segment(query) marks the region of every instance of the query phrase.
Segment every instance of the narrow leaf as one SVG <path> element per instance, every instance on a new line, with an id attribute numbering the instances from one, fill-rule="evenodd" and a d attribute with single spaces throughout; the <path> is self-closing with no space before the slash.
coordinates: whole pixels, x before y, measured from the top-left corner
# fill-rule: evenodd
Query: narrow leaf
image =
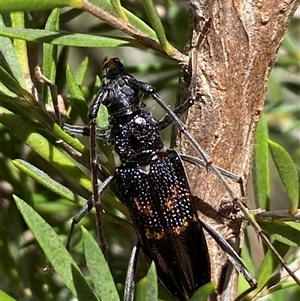
<path id="1" fill-rule="evenodd" d="M 82 227 L 83 238 L 84 246 L 84 251 L 87 264 L 91 277 L 93 281 L 94 287 L 98 295 L 101 299 L 101 301 L 116 301 L 120 300 L 109 268 L 107 263 L 97 243 L 90 234 L 87 230 Z"/>
<path id="2" fill-rule="evenodd" d="M 2 1 L 1 4 L 0 11 L 1 13 L 5 12 L 18 11 L 27 11 L 46 10 L 50 10 L 57 7 L 64 7 L 66 6 L 79 8 L 82 7 L 82 1 L 80 0 L 53 0 L 49 1 L 33 0 L 29 1 L 19 0 L 16 0 L 12 1 Z"/>
<path id="3" fill-rule="evenodd" d="M 36 131 L 31 125 L 18 116 L 1 107 L 0 122 L 4 125 L 16 136 L 22 141 L 24 142 L 33 150 L 43 158 L 57 168 L 74 179 L 87 189 L 91 191 L 91 182 L 89 178 L 65 155 L 56 147 L 50 143 L 48 140 L 38 133 Z"/>
<path id="4" fill-rule="evenodd" d="M 275 270 L 278 266 L 279 264 L 277 259 L 273 252 L 269 249 L 268 249 L 266 253 L 263 261 L 260 266 L 260 268 L 258 272 L 257 279 L 258 284 L 257 288 L 248 295 L 249 299 L 247 300 L 252 300 L 253 297 L 257 295 L 257 294 L 265 285 L 270 279 L 272 276 Z M 277 241 L 274 241 L 273 245 L 276 250 L 278 251 L 281 256 L 285 255 L 289 248 L 289 247 Z"/>
<path id="5" fill-rule="evenodd" d="M 75 33 L 67 32 L 61 32 L 44 30 L 36 29 L 26 29 L 14 28 L 0 27 L 0 35 L 11 38 L 20 39 L 37 43 L 48 43 L 54 45 L 70 46 L 79 47 L 96 47 L 101 48 L 106 47 L 128 46 L 141 48 L 142 46 L 137 42 L 133 39 L 127 38 L 106 37 L 88 34 Z"/>
<path id="6" fill-rule="evenodd" d="M 111 2 L 113 6 L 120 18 L 121 18 L 126 22 L 128 22 L 128 19 L 120 2 L 120 0 L 111 0 Z"/>
<path id="7" fill-rule="evenodd" d="M 81 271 L 73 266 L 72 267 L 72 274 L 74 282 L 74 284 L 78 298 L 78 300 L 83 301 L 103 301 L 101 300 L 100 300 L 91 287 L 86 281 L 82 281 Z"/>
<path id="8" fill-rule="evenodd" d="M 34 179 L 39 183 L 45 187 L 58 195 L 75 203 L 79 203 L 79 204 L 83 205 L 87 202 L 86 201 L 85 199 L 75 194 L 71 190 L 54 180 L 41 170 L 29 163 L 20 159 L 16 159 L 11 162 L 20 170 L 28 175 Z"/>
<path id="9" fill-rule="evenodd" d="M 199 288 L 193 295 L 190 299 L 190 301 L 204 301 L 208 300 L 209 296 L 214 292 L 215 287 L 213 283 L 207 283 Z"/>
<path id="10" fill-rule="evenodd" d="M 167 41 L 165 34 L 163 24 L 162 26 L 161 20 L 158 14 L 154 4 L 153 1 L 149 0 L 143 0 L 143 4 L 145 8 L 147 15 L 154 30 L 156 34 L 161 45 L 166 52 L 168 54 L 172 54 L 172 53 L 174 49 L 171 44 Z"/>
<path id="11" fill-rule="evenodd" d="M 267 282 L 271 277 L 274 271 L 278 265 L 278 263 L 276 259 L 274 253 L 273 255 L 272 251 L 268 250 L 265 255 L 264 259 L 260 266 L 257 277 L 258 285 L 257 290 L 261 289 Z"/>
<path id="12" fill-rule="evenodd" d="M 270 187 L 269 172 L 268 147 L 268 132 L 266 120 L 263 114 L 258 123 L 256 131 L 255 140 L 254 154 L 253 159 L 253 178 L 255 199 L 257 206 L 260 208 L 268 210 L 269 208 Z"/>
<path id="13" fill-rule="evenodd" d="M 269 221 L 260 221 L 259 223 L 263 230 L 267 232 L 268 234 L 273 236 L 273 238 L 287 245 L 292 246 L 300 246 L 300 224 L 295 222 L 285 222 L 278 220 L 276 220 L 271 222 Z"/>
<path id="14" fill-rule="evenodd" d="M 291 203 L 290 213 L 295 214 L 297 210 L 299 203 L 299 183 L 298 174 L 295 166 L 292 159 L 285 149 L 278 144 L 270 140 L 268 142 L 272 157 L 277 169 L 282 182 L 286 190 L 288 196 Z"/>
<path id="15" fill-rule="evenodd" d="M 29 103 L 33 104 L 35 101 L 30 93 L 19 84 L 15 78 L 11 75 L 1 66 L 0 67 L 0 81 L 11 91 L 17 95 L 21 96 Z"/>
<path id="16" fill-rule="evenodd" d="M 82 93 L 80 88 L 77 83 L 75 77 L 72 72 L 69 66 L 68 65 L 66 72 L 67 81 L 69 90 L 74 106 L 80 117 L 83 121 L 85 125 L 89 123 L 89 118 L 87 117 L 88 111 L 88 107 L 85 99 Z"/>
<path id="17" fill-rule="evenodd" d="M 7 294 L 2 290 L 0 290 L 0 300 L 3 301 L 15 301 L 17 300 L 13 298 Z"/>
<path id="18" fill-rule="evenodd" d="M 145 301 L 146 289 L 147 281 L 147 277 L 142 277 L 144 278 L 140 279 L 136 286 L 136 288 L 135 299 L 141 301 Z"/>
<path id="19" fill-rule="evenodd" d="M 157 280 L 158 282 L 157 275 L 155 265 L 155 264 L 156 263 L 152 262 L 148 271 L 147 276 L 146 295 L 145 301 L 150 301 L 157 300 L 158 296 Z"/>
<path id="20" fill-rule="evenodd" d="M 253 275 L 255 275 L 255 271 L 253 263 L 252 254 L 249 239 L 248 233 L 246 233 L 245 237 L 245 241 L 243 245 L 242 252 L 241 256 L 244 263 L 247 268 L 248 266 L 249 272 Z M 249 285 L 245 278 L 240 275 L 239 276 L 238 291 L 239 293 L 243 293 L 245 290 L 249 288 Z"/>
<path id="21" fill-rule="evenodd" d="M 88 66 L 89 60 L 87 56 L 81 63 L 76 71 L 75 75 L 76 81 L 78 85 L 83 85 L 83 81 L 87 72 L 88 68 Z"/>
<path id="22" fill-rule="evenodd" d="M 83 157 L 87 156 L 88 152 L 84 145 L 77 139 L 73 137 L 64 131 L 62 129 L 59 125 L 55 123 L 48 113 L 43 110 L 39 103 L 38 104 L 31 94 L 20 86 L 18 82 L 12 77 L 0 66 L 0 80 L 9 87 L 10 90 L 20 96 L 21 93 L 22 97 L 15 97 L 13 98 L 7 95 L 0 97 L 0 103 L 3 107 L 0 111 L 0 119 L 3 119 L 3 115 L 11 114 L 12 112 L 21 117 L 25 121 L 29 123 L 33 120 L 37 121 L 41 125 L 37 128 L 42 130 L 42 126 L 45 126 L 45 130 L 51 130 L 49 134 L 56 135 L 68 144 L 72 148 L 78 152 L 83 155 Z M 17 133 L 19 128 L 14 127 Z M 15 130 L 11 132 L 15 134 Z M 4 110 L 5 107 L 8 111 Z M 0 90 L 0 96 L 2 93 Z M 14 118 L 19 118 L 15 116 Z"/>
<path id="23" fill-rule="evenodd" d="M 129 11 L 124 8 L 123 7 L 123 11 L 126 15 L 127 19 L 128 19 L 131 26 L 139 30 L 148 36 L 154 39 L 158 39 L 155 33 L 145 22 Z M 107 12 L 116 17 L 118 17 L 118 14 L 115 8 L 112 4 L 111 0 L 93 0 L 93 4 L 94 4 L 101 9 L 105 10 Z M 93 7 L 90 8 L 93 9 Z"/>
<path id="24" fill-rule="evenodd" d="M 15 201 L 17 206 L 23 217 L 28 226 L 33 233 L 36 239 L 54 268 L 63 280 L 72 293 L 76 296 L 76 291 L 74 286 L 72 272 L 72 268 L 77 270 L 82 282 L 87 284 L 85 279 L 74 261 L 57 235 L 51 227 L 51 226 L 44 221 L 39 214 L 38 214 L 25 202 L 21 199 L 16 196 L 14 196 Z"/>
<path id="25" fill-rule="evenodd" d="M 15 39 L 13 42 L 15 51 L 16 53 L 22 69 L 23 75 L 24 73 L 25 78 L 30 78 L 29 62 L 28 61 L 27 47 L 26 42 L 18 39 Z M 24 13 L 20 11 L 21 12 L 15 12 L 11 13 L 11 15 L 12 27 L 19 28 L 25 28 Z"/>
<path id="26" fill-rule="evenodd" d="M 45 76 L 53 83 L 55 82 L 56 72 L 57 47 L 51 44 L 45 43 L 43 45 L 43 65 L 42 67 L 44 76 Z M 45 26 L 45 30 L 50 31 L 57 31 L 59 28 L 59 24 L 60 10 L 58 9 L 54 9 L 51 13 L 48 18 Z M 45 102 L 49 103 L 48 99 L 45 100 Z"/>
<path id="27" fill-rule="evenodd" d="M 12 75 L 13 75 L 24 89 L 26 86 L 24 75 L 23 75 L 19 60 L 18 59 L 12 42 L 9 38 L 1 37 L 0 38 L 0 53 L 1 51 L 3 58 L 1 59 L 5 60 L 5 63 L 10 70 Z M 0 14 L 0 29 L 4 28 L 6 27 L 3 20 L 2 16 Z"/>

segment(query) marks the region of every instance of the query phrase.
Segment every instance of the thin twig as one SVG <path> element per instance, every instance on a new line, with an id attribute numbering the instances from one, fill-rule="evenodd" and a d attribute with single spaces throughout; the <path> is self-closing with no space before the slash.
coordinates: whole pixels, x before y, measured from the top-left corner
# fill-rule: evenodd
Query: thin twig
<path id="1" fill-rule="evenodd" d="M 83 4 L 82 8 L 96 17 L 106 22 L 113 27 L 118 29 L 131 36 L 144 45 L 164 55 L 167 55 L 164 50 L 158 42 L 158 41 L 146 35 L 146 34 L 135 28 L 129 23 L 124 22 L 124 20 L 118 18 L 97 6 L 96 6 L 85 0 L 83 0 Z M 188 57 L 181 53 L 177 49 L 173 48 L 173 52 L 170 54 L 168 56 L 178 61 L 183 62 L 187 62 Z"/>

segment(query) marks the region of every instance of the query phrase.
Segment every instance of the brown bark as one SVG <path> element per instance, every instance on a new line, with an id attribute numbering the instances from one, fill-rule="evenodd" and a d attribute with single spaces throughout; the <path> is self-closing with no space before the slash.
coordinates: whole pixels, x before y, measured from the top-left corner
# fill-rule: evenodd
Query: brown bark
<path id="1" fill-rule="evenodd" d="M 299 0 L 283 1 L 276 0 L 250 1 L 243 0 L 223 1 L 201 1 L 191 0 L 191 19 L 189 40 L 196 46 L 199 34 L 207 25 L 208 29 L 197 53 L 197 81 L 196 85 L 197 99 L 196 103 L 189 111 L 186 121 L 186 126 L 211 158 L 214 164 L 242 177 L 246 183 L 250 171 L 255 129 L 258 120 L 263 109 L 268 77 L 275 60 L 278 48 L 291 18 L 299 4 Z M 223 218 L 219 211 L 222 203 L 231 200 L 227 192 L 215 176 L 190 165 L 186 165 L 192 191 L 199 199 L 196 205 L 204 218 L 227 239 L 232 237 L 236 247 L 243 235 L 240 223 Z M 226 271 L 227 258 L 209 236 L 208 241 L 212 268 L 212 281 L 219 283 L 219 290 L 223 292 L 219 300 L 233 300 L 236 294 L 237 276 L 230 283 L 224 284 L 224 268 Z M 180 143 L 180 152 L 200 157 L 182 136 Z M 186 98 L 188 85 L 191 91 L 191 83 L 186 80 L 181 85 L 179 96 L 179 102 L 183 102 Z M 239 185 L 229 182 L 235 192 L 240 195 Z M 187 77 L 191 77 L 192 72 L 190 67 Z M 191 50 L 192 46 L 188 46 L 187 53 Z"/>

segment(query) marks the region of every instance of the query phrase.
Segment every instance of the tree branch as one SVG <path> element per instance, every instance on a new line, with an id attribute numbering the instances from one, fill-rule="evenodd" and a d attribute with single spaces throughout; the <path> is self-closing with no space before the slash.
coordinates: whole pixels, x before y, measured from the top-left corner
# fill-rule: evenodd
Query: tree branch
<path id="1" fill-rule="evenodd" d="M 212 159 L 214 164 L 241 176 L 246 183 L 250 171 L 255 130 L 259 118 L 263 109 L 268 79 L 275 60 L 278 48 L 293 15 L 299 4 L 299 0 L 289 1 L 243 1 L 239 0 L 229 1 L 202 1 L 190 0 L 192 10 L 191 15 L 190 31 L 187 44 L 187 53 L 196 45 L 199 35 L 203 30 L 207 32 L 197 52 L 197 66 L 183 66 L 185 76 L 181 84 L 179 95 L 179 103 L 183 102 L 188 94 L 187 89 L 191 90 L 191 78 L 193 70 L 197 69 L 196 86 L 197 102 L 190 110 L 186 119 L 186 125 L 188 129 L 206 151 Z M 238 247 L 243 236 L 241 229 L 241 222 L 223 219 L 220 213 L 220 206 L 225 202 L 231 202 L 229 195 L 215 176 L 190 165 L 186 165 L 192 191 L 199 199 L 198 206 L 201 215 L 217 230 L 227 239 L 234 237 L 234 246 Z M 211 259 L 212 271 L 212 281 L 217 282 L 220 295 L 219 300 L 233 300 L 237 291 L 237 277 L 228 283 L 224 283 L 223 275 L 228 260 L 211 238 L 207 237 Z M 180 152 L 199 157 L 184 138 L 180 142 Z M 239 184 L 229 183 L 235 192 L 240 195 Z"/>

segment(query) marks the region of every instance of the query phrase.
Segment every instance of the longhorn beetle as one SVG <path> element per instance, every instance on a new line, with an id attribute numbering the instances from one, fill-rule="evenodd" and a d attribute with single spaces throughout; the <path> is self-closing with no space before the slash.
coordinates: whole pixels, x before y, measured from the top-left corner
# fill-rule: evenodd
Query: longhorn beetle
<path id="1" fill-rule="evenodd" d="M 178 116 L 182 115 L 194 102 L 194 97 L 190 98 L 183 104 L 172 111 L 163 102 L 151 85 L 139 81 L 127 73 L 119 59 L 114 58 L 104 62 L 102 87 L 97 94 L 89 110 L 90 127 L 81 127 L 65 124 L 57 117 L 63 129 L 69 133 L 90 136 L 90 150 L 93 185 L 93 197 L 73 220 L 72 227 L 82 219 L 94 205 L 96 209 L 97 229 L 101 247 L 104 252 L 106 247 L 101 224 L 101 206 L 100 199 L 103 192 L 108 185 L 114 181 L 117 187 L 122 202 L 128 207 L 143 250 L 148 260 L 156 263 L 159 278 L 170 293 L 181 300 L 188 300 L 199 286 L 210 281 L 210 270 L 208 252 L 202 228 L 205 228 L 229 256 L 236 268 L 241 272 L 252 287 L 256 287 L 256 282 L 247 270 L 236 253 L 224 239 L 206 223 L 198 218 L 194 205 L 181 159 L 185 160 L 196 165 L 203 165 L 215 173 L 229 191 L 233 198 L 237 199 L 222 175 L 234 177 L 227 172 L 214 166 L 209 157 L 191 135 L 187 132 Z M 185 156 L 180 157 L 175 150 L 163 150 L 163 143 L 158 132 L 172 123 L 174 123 L 181 133 L 187 136 L 191 143 L 202 156 L 203 161 L 198 159 Z M 99 168 L 97 160 L 96 138 L 103 138 L 113 145 L 122 162 L 121 166 L 116 168 L 113 176 L 108 177 L 98 188 L 98 174 Z M 154 119 L 140 100 L 140 92 L 150 95 L 167 113 L 166 117 L 159 122 Z M 106 106 L 110 115 L 109 124 L 109 129 L 97 129 L 96 117 L 101 104 Z"/>

